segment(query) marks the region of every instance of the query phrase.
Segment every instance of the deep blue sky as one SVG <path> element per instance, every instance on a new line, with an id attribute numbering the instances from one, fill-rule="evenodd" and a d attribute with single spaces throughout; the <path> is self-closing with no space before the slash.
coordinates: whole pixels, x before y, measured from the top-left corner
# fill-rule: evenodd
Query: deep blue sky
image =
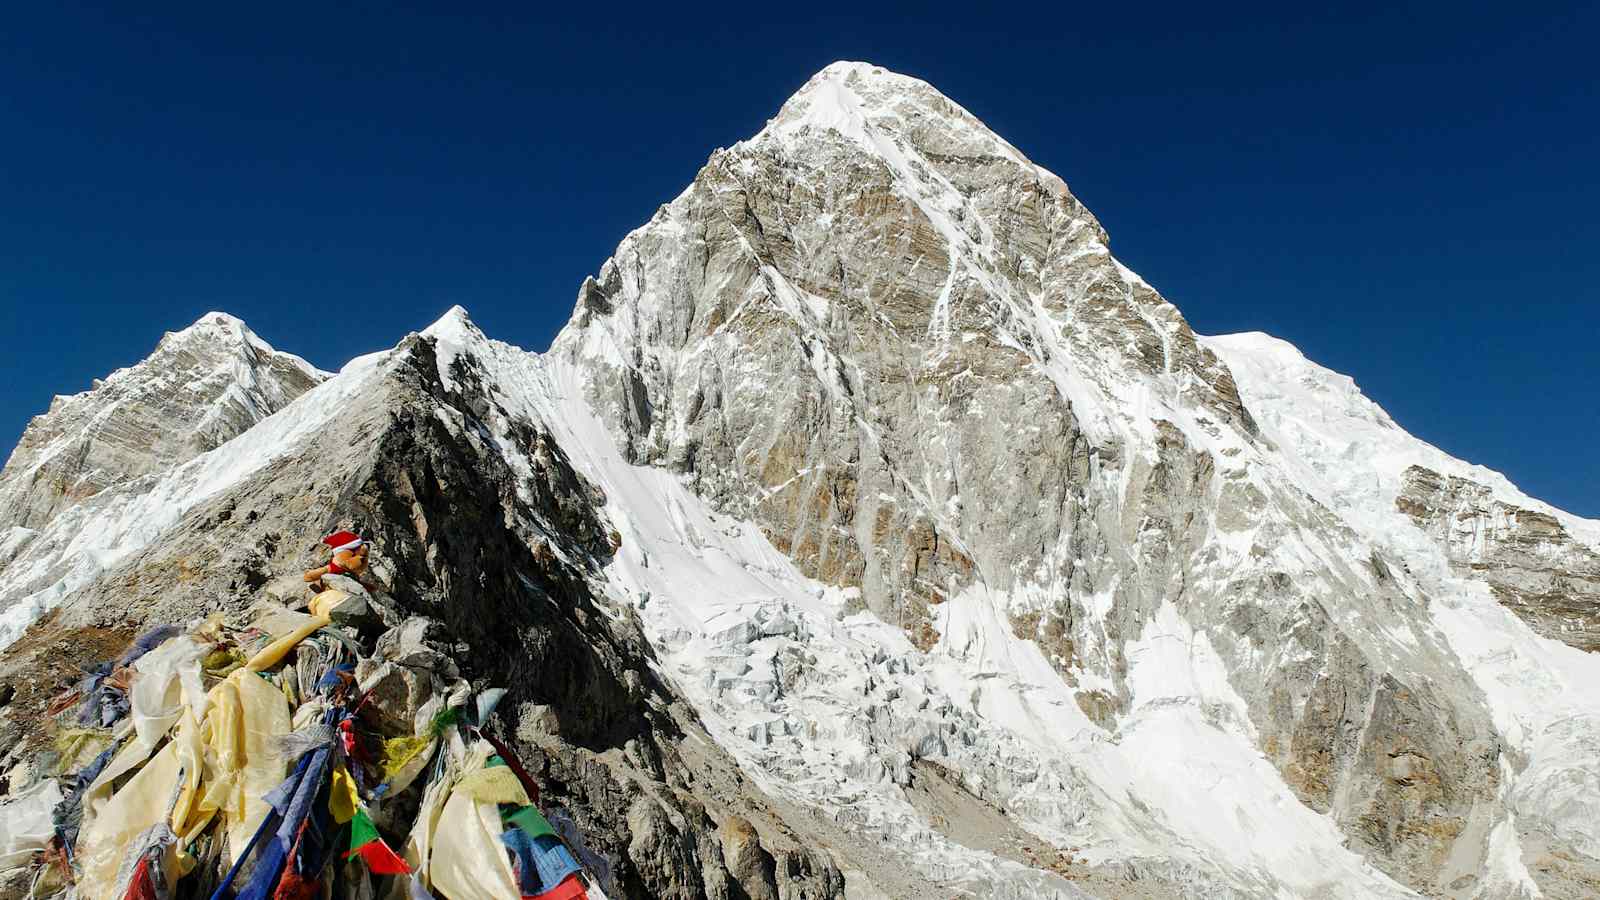
<path id="1" fill-rule="evenodd" d="M 1313 359 L 1349 374 L 1407 428 L 1455 454 L 1503 470 L 1530 492 L 1577 512 L 1599 517 L 1600 226 L 1600 99 L 1595 86 L 1599 4 L 1395 5 L 1335 12 L 1272 4 L 1072 4 L 1049 13 L 968 4 L 899 14 L 803 15 L 803 21 L 758 21 L 759 4 L 718 11 L 689 4 L 656 4 L 644 12 L 601 3 L 587 20 L 543 21 L 531 4 L 408 11 L 226 4 L 111 12 L 63 4 L 17 4 L 0 33 L 0 344 L 4 349 L 0 443 L 7 447 L 53 394 L 85 390 L 91 378 L 146 356 L 161 335 L 215 308 L 239 314 L 269 341 L 332 369 L 354 354 L 389 345 L 459 301 L 492 336 L 542 350 L 568 315 L 577 287 L 625 234 L 686 185 L 712 149 L 751 135 L 808 76 L 833 59 L 865 59 L 930 81 L 1067 182 L 1107 225 L 1115 252 L 1177 304 L 1201 333 L 1261 329 L 1294 341 Z"/>

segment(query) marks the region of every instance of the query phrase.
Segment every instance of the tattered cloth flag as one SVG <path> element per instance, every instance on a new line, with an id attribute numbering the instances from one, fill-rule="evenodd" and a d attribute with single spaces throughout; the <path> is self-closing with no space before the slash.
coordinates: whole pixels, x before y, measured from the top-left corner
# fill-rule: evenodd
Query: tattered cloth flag
<path id="1" fill-rule="evenodd" d="M 579 866 L 568 850 L 551 831 L 533 838 L 519 828 L 509 828 L 501 834 L 501 840 L 513 853 L 518 861 L 516 867 L 520 892 L 525 897 L 543 897 L 562 890 L 565 882 L 579 871 Z M 583 894 L 580 883 L 578 894 L 562 893 L 557 896 L 575 897 Z"/>
<path id="2" fill-rule="evenodd" d="M 507 765 L 512 769 L 528 796 L 530 802 L 537 804 L 540 796 L 537 784 L 521 764 L 516 755 L 509 750 L 502 742 L 486 732 L 481 732 L 481 737 L 488 742 L 495 750 L 499 763 Z M 489 765 L 497 765 L 496 760 L 492 758 Z"/>
<path id="3" fill-rule="evenodd" d="M 556 887 L 549 891 L 533 896 L 530 900 L 588 900 L 588 895 L 583 883 L 576 873 L 568 876 Z"/>
<path id="4" fill-rule="evenodd" d="M 557 835 L 556 831 L 535 806 L 528 805 L 508 810 L 502 813 L 503 822 L 521 830 L 531 839 L 537 838 L 549 835 Z"/>
<path id="5" fill-rule="evenodd" d="M 360 800 L 355 781 L 343 764 L 334 769 L 332 774 L 329 795 L 329 810 L 335 822 L 341 825 L 351 821 L 357 816 L 360 808 Z"/>
<path id="6" fill-rule="evenodd" d="M 393 875 L 410 874 L 410 870 L 405 861 L 383 842 L 373 822 L 365 810 L 357 809 L 351 822 L 350 850 L 345 854 L 346 858 L 359 854 L 366 862 L 370 870 L 375 874 Z"/>

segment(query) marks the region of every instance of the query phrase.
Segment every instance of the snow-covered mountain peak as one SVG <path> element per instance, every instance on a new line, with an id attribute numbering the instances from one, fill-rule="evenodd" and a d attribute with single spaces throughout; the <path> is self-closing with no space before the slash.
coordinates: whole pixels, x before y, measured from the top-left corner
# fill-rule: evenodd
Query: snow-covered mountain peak
<path id="1" fill-rule="evenodd" d="M 420 333 L 437 338 L 447 338 L 463 336 L 470 334 L 482 335 L 481 329 L 473 322 L 467 309 L 459 304 L 452 306 L 435 321 Z"/>
<path id="2" fill-rule="evenodd" d="M 226 312 L 212 311 L 204 314 L 184 328 L 163 333 L 152 353 L 134 365 L 117 369 L 102 378 L 95 379 L 90 390 L 74 395 L 60 395 L 54 398 L 52 410 L 62 403 L 89 396 L 105 385 L 118 383 L 126 379 L 148 379 L 158 373 L 169 379 L 184 378 L 193 383 L 215 378 L 242 375 L 265 362 L 299 369 L 307 379 L 323 380 L 331 373 L 323 372 L 299 356 L 278 350 L 256 334 L 242 319 Z"/>
<path id="3" fill-rule="evenodd" d="M 836 60 L 820 69 L 808 82 L 809 83 L 825 78 L 849 78 L 853 76 L 868 78 L 874 77 L 904 81 L 914 81 L 918 84 L 926 85 L 926 83 L 893 72 L 870 62 L 845 60 Z"/>
<path id="4" fill-rule="evenodd" d="M 900 111 L 936 100 L 951 111 L 958 109 L 928 84 L 912 77 L 901 75 L 868 63 L 840 61 L 828 65 L 813 76 L 782 105 L 772 124 L 781 132 L 791 131 L 808 125 L 823 129 L 833 129 L 852 136 L 861 136 L 861 129 L 869 118 L 887 115 L 899 115 Z"/>
<path id="5" fill-rule="evenodd" d="M 487 339 L 483 332 L 471 318 L 467 310 L 462 305 L 454 305 L 438 319 L 420 333 L 424 336 L 434 339 L 440 347 L 459 346 L 483 341 Z"/>
<path id="6" fill-rule="evenodd" d="M 1442 593 L 1491 604 L 1486 587 L 1463 587 L 1473 543 L 1447 557 L 1411 520 L 1481 535 L 1503 515 L 1521 523 L 1503 543 L 1519 574 L 1503 584 L 1537 606 L 1540 585 L 1588 574 L 1589 559 L 1576 549 L 1540 569 L 1521 548 L 1562 546 L 1535 506 L 1516 512 L 1453 502 L 1454 483 L 1434 484 L 1387 448 L 1404 433 L 1349 381 L 1266 336 L 1200 340 L 1174 306 L 1111 255 L 1105 230 L 1062 184 L 929 85 L 858 62 L 818 72 L 756 137 L 713 155 L 687 190 L 624 241 L 580 291 L 577 311 L 552 348 L 617 445 L 624 460 L 678 475 L 714 512 L 752 523 L 798 570 L 894 628 L 927 658 L 952 661 L 977 711 L 1013 723 L 1041 723 L 1055 754 L 1096 759 L 1093 734 L 1111 735 L 1121 746 L 1088 781 L 1154 812 L 1078 812 L 1186 849 L 1184 863 L 1286 879 L 1287 894 L 1379 896 L 1402 887 L 1363 883 L 1341 843 L 1407 885 L 1447 884 L 1490 857 L 1481 829 L 1459 846 L 1453 841 L 1502 789 L 1492 714 L 1478 702 L 1480 669 L 1464 666 L 1424 600 Z M 1186 817 L 1174 803 L 1185 783 L 1230 783 L 1227 817 L 1276 823 L 1312 855 L 1255 856 L 1248 829 L 1219 846 L 1211 822 Z M 1382 762 L 1401 750 L 1426 757 L 1441 790 L 1423 801 Z M 1194 739 L 1212 749 L 1169 758 L 1160 778 L 1102 779 L 1104 773 Z M 1042 799 L 987 782 L 1014 810 L 1037 802 L 1028 828 L 1069 830 Z M 1559 609 L 1538 619 L 1544 634 L 1587 639 L 1586 620 Z M 1311 833 L 1285 803 L 1327 815 L 1342 837 Z M 762 751 L 791 763 L 810 752 L 802 739 L 791 751 Z M 1405 821 L 1378 835 L 1362 823 Z M 1321 417 L 1360 433 L 1345 439 Z M 1517 879 L 1508 862 L 1495 877 Z"/>
<path id="7" fill-rule="evenodd" d="M 1228 359 L 1262 370 L 1263 377 L 1256 382 L 1264 389 L 1267 384 L 1296 386 L 1319 397 L 1318 409 L 1338 408 L 1342 414 L 1358 418 L 1380 428 L 1396 428 L 1395 423 L 1380 406 L 1366 397 L 1351 377 L 1319 365 L 1308 359 L 1299 348 L 1289 342 L 1263 332 L 1246 332 L 1235 334 L 1203 337 L 1200 341 Z"/>
<path id="8" fill-rule="evenodd" d="M 1148 438 L 1150 417 L 1125 414 L 1137 396 L 1170 409 L 1162 418 L 1234 422 L 1247 438 L 1253 428 L 1224 368 L 1198 344 L 1180 313 L 1143 280 L 1111 257 L 1104 229 L 1059 178 L 1038 166 L 929 84 L 864 63 L 829 65 L 806 83 L 759 135 L 713 155 L 688 189 L 627 239 L 580 291 L 576 313 L 554 345 L 560 351 L 636 367 L 641 359 L 667 362 L 650 345 L 668 344 L 689 360 L 700 341 L 725 342 L 752 326 L 771 333 L 775 315 L 797 336 L 814 344 L 816 368 L 848 373 L 880 338 L 925 379 L 942 380 L 969 374 L 995 380 L 1048 381 L 1098 442 L 1120 442 L 1133 433 Z M 675 249 L 698 239 L 705 243 L 685 256 Z"/>
<path id="9" fill-rule="evenodd" d="M 243 320 L 229 313 L 213 310 L 202 315 L 192 324 L 180 330 L 166 333 L 162 340 L 199 338 L 210 339 L 228 339 L 239 342 L 263 343 Z"/>
<path id="10" fill-rule="evenodd" d="M 472 664 L 528 691 L 502 706 L 507 734 L 559 748 L 545 774 L 605 812 L 590 815 L 632 896 L 700 895 L 678 877 L 749 857 L 764 872 L 799 871 L 746 852 L 718 784 L 683 775 L 710 746 L 738 763 L 740 792 L 759 792 L 760 839 L 822 847 L 861 896 L 1363 898 L 1489 900 L 1594 896 L 1600 884 L 1599 704 L 1582 688 L 1600 678 L 1591 527 L 1408 435 L 1352 382 L 1266 334 L 1197 337 L 1177 309 L 1111 255 L 1105 232 L 1069 190 L 928 84 L 862 63 L 836 63 L 814 76 L 758 136 L 712 155 L 692 184 L 623 242 L 580 290 L 574 315 L 545 356 L 489 339 L 458 306 L 393 351 L 360 358 L 229 441 L 173 466 L 160 448 L 128 443 L 125 458 L 155 460 L 131 488 L 90 498 L 42 528 L 0 532 L 0 601 L 17 600 L 0 631 L 58 603 L 94 597 L 86 622 L 160 561 L 202 558 L 222 570 L 206 583 L 240 607 L 267 566 L 294 574 L 323 528 L 354 517 L 373 524 L 381 556 L 416 577 L 411 610 L 443 617 Z M 521 651 L 589 643 L 631 660 L 603 716 L 591 716 L 594 667 L 538 667 Z M 202 354 L 245 333 L 224 317 L 202 321 L 162 352 Z M 203 418 L 206 402 L 138 367 L 126 380 Z M 681 702 L 697 723 L 652 743 L 653 717 Z M 572 772 L 603 759 L 629 767 L 626 790 Z M 786 894 L 774 886 L 749 896 L 841 896 L 824 876 Z M 573 630 L 515 641 L 581 607 Z M 597 752 L 577 767 L 562 739 Z M 127 432 L 148 442 L 159 430 L 140 419 Z"/>
<path id="11" fill-rule="evenodd" d="M 904 130 L 923 128 L 936 123 L 959 129 L 1016 160 L 1025 161 L 1020 152 L 1003 141 L 972 114 L 925 81 L 891 71 L 869 63 L 841 61 L 830 64 L 807 81 L 781 108 L 764 133 L 789 134 L 807 126 L 825 130 L 831 129 L 859 140 L 871 137 L 863 130 L 869 126 L 876 130 Z"/>
<path id="12" fill-rule="evenodd" d="M 54 398 L 48 411 L 32 420 L 0 475 L 0 527 L 41 528 L 59 511 L 114 485 L 187 460 L 238 435 L 329 376 L 297 356 L 275 350 L 235 316 L 212 311 L 185 329 L 166 333 L 147 359 L 113 372 L 84 392 Z"/>
<path id="13" fill-rule="evenodd" d="M 225 336 L 240 340 L 259 340 L 243 320 L 229 313 L 213 310 L 202 315 L 192 324 L 176 332 L 168 332 L 164 338 L 184 338 L 192 336 Z"/>
<path id="14" fill-rule="evenodd" d="M 1379 404 L 1366 395 L 1351 377 L 1316 363 L 1290 342 L 1259 331 L 1199 338 L 1202 344 L 1218 353 L 1235 375 L 1246 403 L 1267 424 L 1265 428 L 1291 459 L 1308 462 L 1339 459 L 1346 462 L 1325 472 L 1329 481 L 1313 492 L 1348 498 L 1364 480 L 1383 484 L 1387 492 L 1377 503 L 1365 505 L 1330 500 L 1330 506 L 1374 507 L 1390 514 L 1407 468 L 1420 466 L 1482 485 L 1501 501 L 1555 516 L 1580 539 L 1600 549 L 1600 521 L 1583 519 L 1528 496 L 1500 472 L 1458 459 L 1404 431 Z"/>
<path id="15" fill-rule="evenodd" d="M 869 63 L 842 61 L 826 66 L 803 85 L 783 106 L 766 128 L 746 144 L 774 143 L 787 145 L 831 133 L 847 138 L 891 168 L 902 181 L 926 195 L 963 183 L 943 163 L 955 162 L 960 166 L 987 165 L 1000 158 L 1014 165 L 1050 193 L 1068 194 L 1066 185 L 1058 176 L 1035 164 L 970 112 L 926 82 Z"/>
<path id="16" fill-rule="evenodd" d="M 164 334 L 151 358 L 143 362 L 150 362 L 175 346 L 187 348 L 193 353 L 215 360 L 220 366 L 225 358 L 243 358 L 247 364 L 262 359 L 274 359 L 301 369 L 307 376 L 317 379 L 327 378 L 330 373 L 321 371 L 299 356 L 278 350 L 254 332 L 244 320 L 225 312 L 212 311 L 204 314 L 188 327 Z"/>

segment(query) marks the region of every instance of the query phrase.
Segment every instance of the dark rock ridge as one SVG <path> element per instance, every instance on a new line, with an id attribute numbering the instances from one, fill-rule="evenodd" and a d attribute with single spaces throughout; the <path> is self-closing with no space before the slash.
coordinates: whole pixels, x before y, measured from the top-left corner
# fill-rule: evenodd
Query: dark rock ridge
<path id="1" fill-rule="evenodd" d="M 810 849 L 703 733 L 693 713 L 653 673 L 649 644 L 630 621 L 600 608 L 588 580 L 613 549 L 598 497 L 533 422 L 518 422 L 514 432 L 537 464 L 525 478 L 485 446 L 481 419 L 497 401 L 475 377 L 469 359 L 458 359 L 452 389 L 441 384 L 431 340 L 415 336 L 400 350 L 360 406 L 330 420 L 307 444 L 232 490 L 191 511 L 176 528 L 38 625 L 0 660 L 0 678 L 22 689 L 3 717 L 31 717 L 72 663 L 92 661 L 93 647 L 59 658 L 56 647 L 95 633 L 131 634 L 151 623 L 182 620 L 217 609 L 240 612 L 261 598 L 300 592 L 298 571 L 317 560 L 317 538 L 338 523 L 363 522 L 378 546 L 376 569 L 404 613 L 436 620 L 429 642 L 447 651 L 476 690 L 499 684 L 512 690 L 502 705 L 503 735 L 523 756 L 544 789 L 547 804 L 570 812 L 591 847 L 608 857 L 620 896 L 721 900 L 751 897 L 819 898 L 842 897 L 842 879 L 827 855 Z M 13 733 L 13 754 L 26 748 L 26 736 Z"/>

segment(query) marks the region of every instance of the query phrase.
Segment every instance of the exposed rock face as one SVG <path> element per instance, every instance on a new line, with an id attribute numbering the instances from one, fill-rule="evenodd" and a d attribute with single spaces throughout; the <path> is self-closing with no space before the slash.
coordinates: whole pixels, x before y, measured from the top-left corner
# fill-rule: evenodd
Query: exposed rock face
<path id="1" fill-rule="evenodd" d="M 1448 476 L 1415 464 L 1405 471 L 1403 488 L 1395 503 L 1445 549 L 1453 566 L 1465 575 L 1487 581 L 1501 601 L 1540 634 L 1589 652 L 1600 650 L 1600 552 L 1576 541 L 1557 517 L 1497 499 L 1489 487 L 1458 476 Z"/>
<path id="2" fill-rule="evenodd" d="M 680 471 L 718 509 L 750 518 L 812 578 L 860 591 L 867 609 L 900 626 L 919 649 L 963 644 L 941 624 L 940 605 L 967 591 L 1002 595 L 1016 635 L 1038 642 L 1091 720 L 1114 733 L 1150 702 L 1128 678 L 1133 644 L 1154 630 L 1162 604 L 1178 604 L 1181 619 L 1205 630 L 1244 703 L 1215 715 L 1239 715 L 1304 803 L 1331 814 L 1373 862 L 1405 884 L 1432 887 L 1457 847 L 1475 808 L 1496 796 L 1500 748 L 1469 680 L 1437 640 L 1407 646 L 1380 632 L 1380 620 L 1423 615 L 1421 601 L 1360 538 L 1277 474 L 1228 368 L 1194 336 L 1178 311 L 1108 254 L 1106 232 L 1062 184 L 925 83 L 846 63 L 819 73 L 756 138 L 715 154 L 686 191 L 630 237 L 580 292 L 574 320 L 552 349 L 597 373 L 592 397 L 632 460 Z M 1353 568 L 1309 547 L 1333 544 L 1374 565 Z M 1394 774 L 1414 762 L 1428 773 Z"/>
<path id="3" fill-rule="evenodd" d="M 1600 746 L 1600 703 L 1579 685 L 1599 675 L 1594 656 L 1542 637 L 1506 607 L 1504 582 L 1537 577 L 1516 568 L 1582 571 L 1583 560 L 1600 546 L 1600 523 L 1575 517 L 1525 495 L 1498 473 L 1457 460 L 1406 433 L 1346 377 L 1315 365 L 1288 344 L 1258 333 L 1203 339 L 1227 361 L 1266 438 L 1276 447 L 1288 478 L 1390 555 L 1373 555 L 1364 566 L 1381 580 L 1407 584 L 1427 603 L 1425 616 L 1391 616 L 1394 628 L 1436 629 L 1478 688 L 1457 704 L 1480 703 L 1493 716 L 1502 752 L 1499 796 L 1494 804 L 1477 806 L 1456 843 L 1486 846 L 1489 856 L 1477 867 L 1452 859 L 1436 882 L 1448 896 L 1581 897 L 1600 891 L 1600 837 L 1588 823 L 1600 816 L 1595 792 L 1575 786 L 1595 783 L 1595 748 Z M 1472 547 L 1486 549 L 1487 541 L 1463 542 L 1454 522 L 1458 510 L 1463 531 L 1481 526 L 1476 509 L 1516 510 L 1541 526 L 1517 530 L 1517 540 L 1495 548 L 1493 557 L 1517 563 L 1483 568 L 1472 565 Z M 1435 793 L 1428 780 L 1416 781 L 1414 764 L 1392 765 L 1410 754 L 1402 753 L 1385 770 L 1410 783 L 1408 793 Z M 1582 588 L 1543 609 L 1581 606 Z M 1432 758 L 1425 773 L 1443 768 Z M 1541 549 L 1539 531 L 1552 535 Z"/>
<path id="4" fill-rule="evenodd" d="M 577 313 L 555 351 L 586 355 L 611 373 L 595 385 L 633 461 L 663 464 L 692 477 L 701 493 L 731 512 L 753 515 L 773 541 L 823 582 L 861 586 L 872 610 L 901 622 L 921 646 L 932 646 L 931 608 L 980 576 L 999 589 L 1033 574 L 1043 548 L 1060 540 L 1062 520 L 1071 520 L 1094 454 L 1118 451 L 1087 439 L 1050 363 L 1114 396 L 1129 371 L 1171 380 L 1218 421 L 1254 429 L 1225 369 L 1198 343 L 1175 309 L 1108 255 L 1104 230 L 1059 178 L 1037 167 L 928 85 L 867 67 L 843 65 L 815 77 L 758 137 L 714 155 L 686 192 L 628 239 L 579 293 Z"/>
<path id="5" fill-rule="evenodd" d="M 233 316 L 211 312 L 185 330 L 165 335 L 153 354 L 140 364 L 113 372 L 87 392 L 54 398 L 48 412 L 31 421 L 0 475 L 0 535 L 11 529 L 39 530 L 62 508 L 74 505 L 111 486 L 184 462 L 237 436 L 327 377 L 298 357 L 273 350 Z"/>

